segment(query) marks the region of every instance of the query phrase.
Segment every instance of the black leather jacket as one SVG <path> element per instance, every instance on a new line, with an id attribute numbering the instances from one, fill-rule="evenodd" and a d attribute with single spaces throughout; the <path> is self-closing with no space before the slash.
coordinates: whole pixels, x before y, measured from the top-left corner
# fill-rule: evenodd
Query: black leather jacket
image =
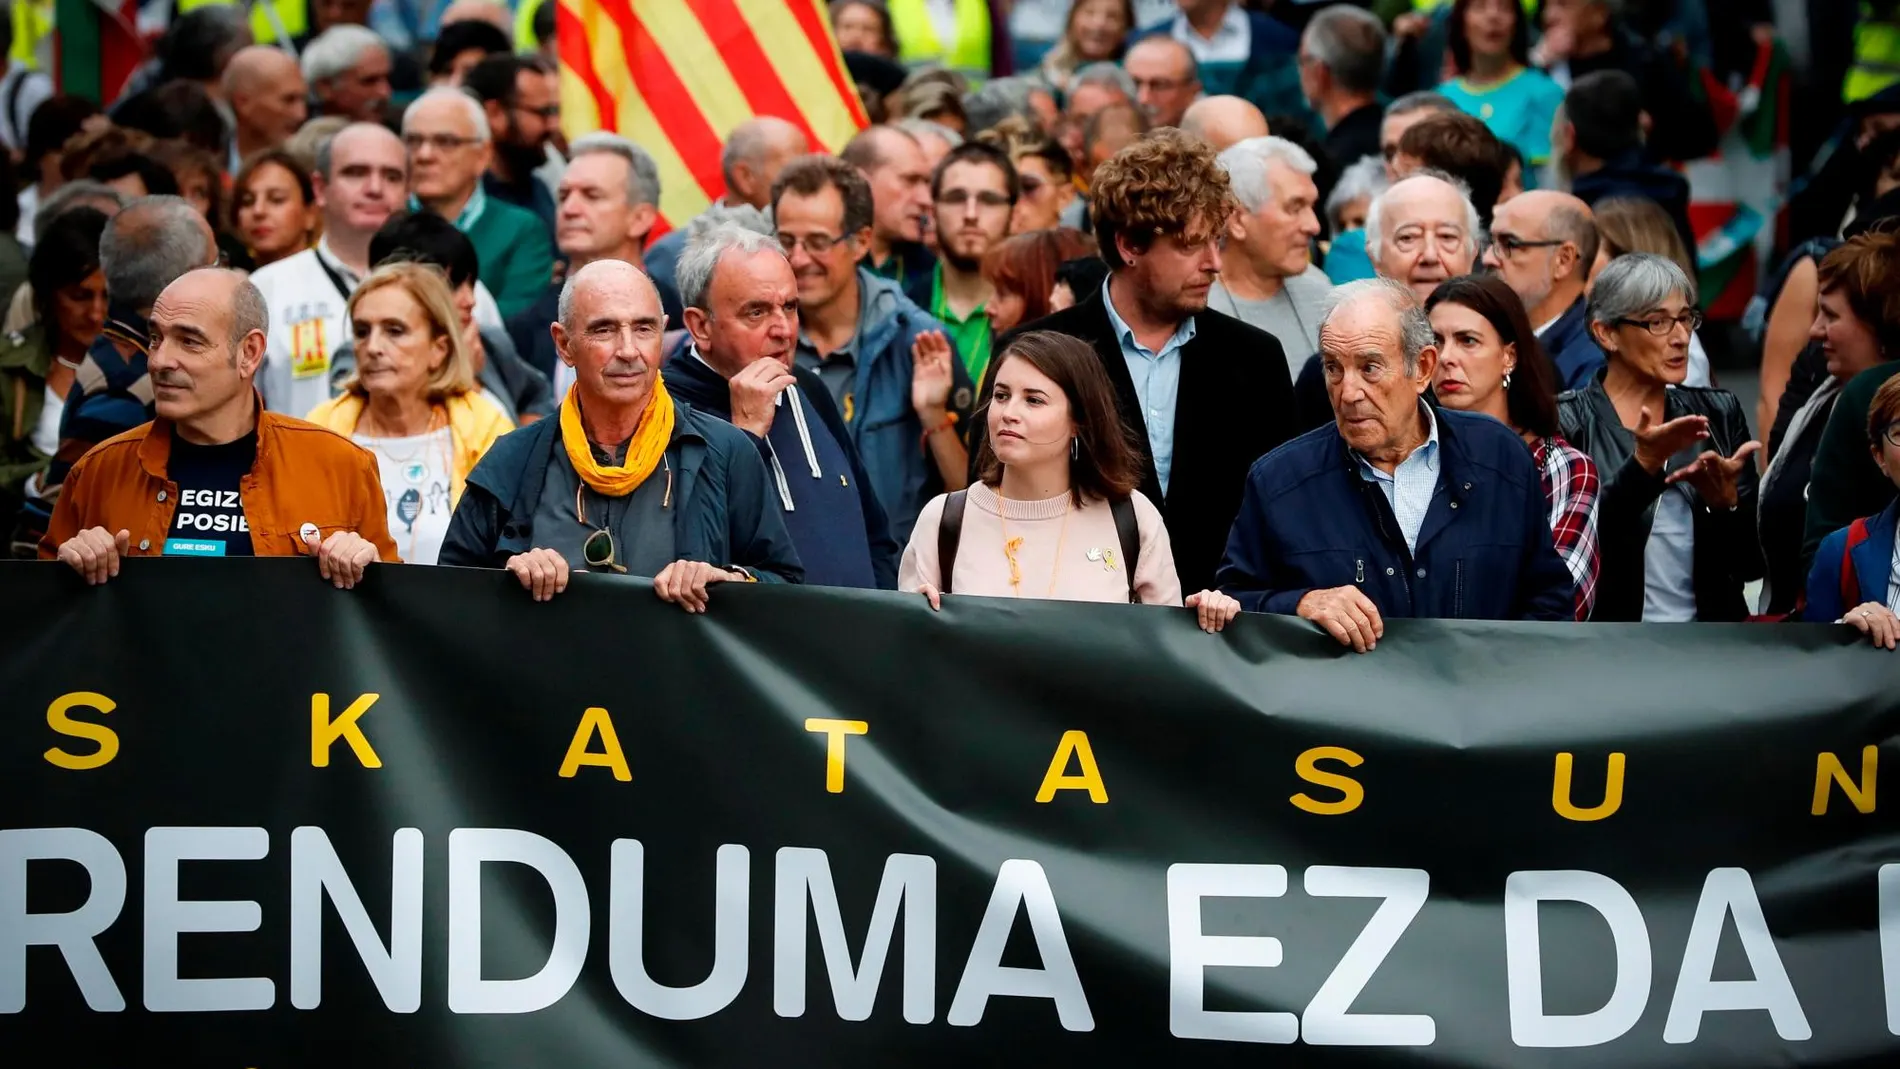
<path id="1" fill-rule="evenodd" d="M 1664 420 L 1699 414 L 1709 419 L 1711 439 L 1670 460 L 1663 473 L 1651 475 L 1634 459 L 1634 435 L 1623 425 L 1602 386 L 1601 376 L 1586 389 L 1566 392 L 1558 398 L 1563 438 L 1593 459 L 1603 478 L 1599 506 L 1599 536 L 1602 567 L 1592 619 L 1599 621 L 1640 621 L 1644 602 L 1644 556 L 1657 501 L 1666 488 L 1664 474 L 1686 464 L 1705 448 L 1730 455 L 1751 437 L 1741 405 L 1732 393 L 1717 389 L 1682 387 L 1668 390 Z M 1738 478 L 1738 505 L 1732 510 L 1710 508 L 1691 487 L 1694 531 L 1693 584 L 1699 621 L 1738 621 L 1748 615 L 1742 587 L 1763 574 L 1763 561 L 1756 537 L 1757 471 L 1751 457 Z"/>

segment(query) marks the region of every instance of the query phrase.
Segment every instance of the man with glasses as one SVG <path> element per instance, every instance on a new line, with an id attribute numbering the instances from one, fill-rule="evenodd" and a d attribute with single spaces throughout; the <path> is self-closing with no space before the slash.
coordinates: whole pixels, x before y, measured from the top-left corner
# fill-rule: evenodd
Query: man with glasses
<path id="1" fill-rule="evenodd" d="M 1600 242 L 1589 206 L 1573 196 L 1553 191 L 1529 190 L 1498 206 L 1482 261 L 1517 293 L 1544 348 L 1558 370 L 1561 389 L 1584 389 L 1604 364 L 1603 352 L 1589 335 L 1585 293 Z"/>
<path id="2" fill-rule="evenodd" d="M 909 295 L 945 325 L 972 383 L 981 381 L 991 356 L 992 335 L 987 305 L 996 293 L 981 271 L 983 256 L 1010 233 L 1010 218 L 1019 194 L 1019 178 L 1006 153 L 994 145 L 970 142 L 953 149 L 938 165 L 931 181 L 940 254 L 928 291 Z"/>
<path id="3" fill-rule="evenodd" d="M 1019 195 L 1010 218 L 1010 233 L 1022 233 L 1061 226 L 1078 193 L 1073 180 L 1073 160 L 1057 141 L 1047 136 L 1035 136 L 1025 140 L 1012 142 L 1009 150 L 1018 175 Z"/>
<path id="4" fill-rule="evenodd" d="M 553 252 L 546 228 L 531 211 L 486 196 L 481 183 L 492 154 L 489 124 L 483 105 L 459 89 L 439 88 L 426 91 L 403 113 L 402 136 L 411 160 L 411 209 L 431 211 L 453 222 L 475 245 L 480 261 L 480 279 L 494 295 L 504 318 L 528 310 L 552 279 Z"/>
<path id="5" fill-rule="evenodd" d="M 803 571 L 769 487 L 769 477 L 756 443 L 731 425 L 671 398 L 660 374 L 664 321 L 657 292 L 646 275 L 624 261 L 593 262 L 568 276 L 552 333 L 562 362 L 575 370 L 575 387 L 557 414 L 501 438 L 471 473 L 444 540 L 438 564 L 508 569 L 538 602 L 564 591 L 573 570 L 652 577 L 656 595 L 693 613 L 706 611 L 709 587 L 719 582 L 801 582 Z"/>
<path id="6" fill-rule="evenodd" d="M 1207 144 L 1178 130 L 1162 128 L 1133 143 L 1099 166 L 1091 192 L 1092 222 L 1110 276 L 1098 291 L 1075 294 L 1078 304 L 1018 328 L 1018 332 L 1049 329 L 1090 343 L 1115 388 L 1122 422 L 1142 448 L 1142 493 L 1161 510 L 1171 536 L 1177 573 L 1185 589 L 1210 589 L 1252 463 L 1296 433 L 1292 387 L 1283 348 L 1273 336 L 1209 307 L 1209 293 L 1221 266 L 1221 240 L 1233 201 L 1228 177 Z"/>
<path id="7" fill-rule="evenodd" d="M 818 376 L 838 407 L 899 545 L 906 542 L 921 506 L 938 492 L 963 488 L 967 481 L 968 456 L 959 433 L 975 398 L 970 379 L 939 323 L 903 294 L 897 284 L 874 273 L 861 261 L 872 240 L 874 207 L 870 185 L 857 167 L 834 157 L 810 155 L 786 164 L 773 188 L 772 205 L 778 239 L 792 267 L 798 291 L 800 323 L 795 362 Z"/>
<path id="8" fill-rule="evenodd" d="M 1299 35 L 1287 23 L 1258 11 L 1247 10 L 1239 0 L 1177 0 L 1178 10 L 1172 18 L 1142 28 L 1137 38 L 1167 37 L 1187 47 L 1197 67 L 1197 78 L 1210 95 L 1235 94 L 1255 104 L 1265 115 L 1304 115 L 1305 103 L 1301 95 L 1295 59 Z M 1143 2 L 1136 7 L 1145 12 L 1149 5 Z"/>
<path id="9" fill-rule="evenodd" d="M 1478 236 L 1481 232 L 1478 214 L 1465 191 L 1447 177 L 1430 172 L 1419 172 L 1392 185 L 1371 204 L 1366 223 L 1367 244 L 1377 275 L 1408 285 L 1422 303 L 1444 280 L 1470 273 L 1476 260 Z"/>
<path id="10" fill-rule="evenodd" d="M 759 441 L 784 520 L 804 568 L 807 585 L 896 589 L 899 546 L 890 536 L 888 522 L 837 407 L 817 375 L 793 362 L 798 332 L 798 294 L 793 270 L 772 233 L 725 221 L 691 238 L 677 265 L 692 344 L 669 359 L 666 374 L 669 388 L 696 411 L 725 419 Z"/>
<path id="11" fill-rule="evenodd" d="M 482 104 L 493 139 L 494 154 L 482 179 L 483 191 L 490 198 L 532 211 L 550 233 L 555 228 L 556 206 L 551 190 L 534 173 L 548 161 L 547 146 L 558 131 L 560 108 L 554 70 L 537 56 L 495 55 L 478 62 L 465 76 L 461 86 Z"/>
<path id="12" fill-rule="evenodd" d="M 1143 39 L 1129 49 L 1124 64 L 1136 87 L 1136 101 L 1156 126 L 1179 126 L 1188 108 L 1202 92 L 1195 55 L 1187 45 L 1171 37 L 1156 36 Z"/>

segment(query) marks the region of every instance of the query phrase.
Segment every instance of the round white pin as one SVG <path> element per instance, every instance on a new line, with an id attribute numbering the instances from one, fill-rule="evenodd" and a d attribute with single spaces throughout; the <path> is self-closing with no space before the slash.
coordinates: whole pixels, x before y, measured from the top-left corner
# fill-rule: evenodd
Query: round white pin
<path id="1" fill-rule="evenodd" d="M 302 541 L 307 542 L 319 535 L 319 529 L 314 523 L 306 522 L 300 528 L 299 534 Z"/>

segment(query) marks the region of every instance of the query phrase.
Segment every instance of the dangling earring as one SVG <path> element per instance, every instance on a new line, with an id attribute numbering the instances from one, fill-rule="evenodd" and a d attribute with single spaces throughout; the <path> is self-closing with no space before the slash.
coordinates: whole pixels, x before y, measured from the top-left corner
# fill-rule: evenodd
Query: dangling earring
<path id="1" fill-rule="evenodd" d="M 1503 376 L 1502 381 L 1502 386 L 1507 392 L 1511 385 L 1512 377 L 1510 371 L 1506 371 Z"/>
<path id="2" fill-rule="evenodd" d="M 1079 460 L 1079 436 L 1072 436 L 1070 453 L 1072 462 Z"/>

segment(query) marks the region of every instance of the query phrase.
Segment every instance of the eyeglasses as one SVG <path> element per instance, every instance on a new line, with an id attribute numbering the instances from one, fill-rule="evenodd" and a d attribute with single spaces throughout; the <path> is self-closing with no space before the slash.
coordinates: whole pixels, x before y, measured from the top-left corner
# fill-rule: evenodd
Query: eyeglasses
<path id="1" fill-rule="evenodd" d="M 1190 84 L 1190 79 L 1175 79 L 1161 78 L 1149 79 L 1133 78 L 1133 83 L 1138 93 L 1145 89 L 1157 93 L 1168 93 L 1181 89 Z"/>
<path id="2" fill-rule="evenodd" d="M 1900 449 L 1900 421 L 1896 421 L 1887 425 L 1880 433 L 1880 437 L 1887 444 Z"/>
<path id="3" fill-rule="evenodd" d="M 478 144 L 480 139 L 473 137 L 465 137 L 449 134 L 405 134 L 402 139 L 405 146 L 411 153 L 418 152 L 426 146 L 440 153 L 446 153 L 462 147 Z"/>
<path id="4" fill-rule="evenodd" d="M 780 231 L 777 236 L 781 248 L 788 257 L 802 244 L 808 254 L 813 257 L 820 257 L 825 255 L 836 245 L 848 239 L 849 235 L 842 233 L 830 235 L 820 233 L 801 236 Z"/>
<path id="5" fill-rule="evenodd" d="M 513 109 L 529 114 L 538 116 L 546 120 L 557 120 L 560 116 L 560 106 L 558 102 L 538 107 L 529 107 L 516 104 Z"/>
<path id="6" fill-rule="evenodd" d="M 954 208 L 963 208 L 973 197 L 979 207 L 987 209 L 1006 207 L 1010 204 L 1010 198 L 1004 193 L 986 190 L 974 193 L 961 189 L 951 189 L 943 191 L 938 200 L 939 205 Z"/>
<path id="7" fill-rule="evenodd" d="M 1644 319 L 1622 318 L 1616 319 L 1617 324 L 1643 328 L 1653 335 L 1661 337 L 1669 335 L 1677 324 L 1684 326 L 1692 335 L 1704 323 L 1704 315 L 1698 310 L 1692 309 L 1680 315 L 1672 317 L 1665 315 Z"/>
<path id="8" fill-rule="evenodd" d="M 1024 175 L 1019 178 L 1021 191 L 1024 197 L 1033 198 L 1046 186 L 1043 180 L 1038 177 L 1028 175 Z"/>
<path id="9" fill-rule="evenodd" d="M 1565 243 L 1565 239 L 1525 240 L 1509 234 L 1501 234 L 1492 236 L 1488 247 L 1495 249 L 1503 256 L 1514 256 L 1525 249 L 1558 247 Z"/>

